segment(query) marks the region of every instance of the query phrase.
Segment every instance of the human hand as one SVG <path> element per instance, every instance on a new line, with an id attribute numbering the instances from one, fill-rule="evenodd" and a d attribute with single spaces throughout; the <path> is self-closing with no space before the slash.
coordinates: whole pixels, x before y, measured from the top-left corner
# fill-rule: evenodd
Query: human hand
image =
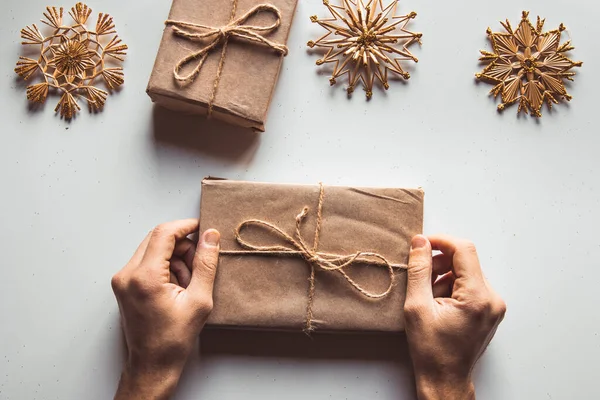
<path id="1" fill-rule="evenodd" d="M 144 239 L 127 265 L 113 277 L 111 283 L 120 309 L 122 326 L 128 351 L 128 356 L 115 399 L 164 399 L 169 397 L 175 388 L 187 359 L 212 309 L 213 302 L 212 291 L 218 260 L 220 234 L 215 230 L 208 230 L 201 236 L 198 246 L 186 237 L 198 230 L 198 219 L 189 219 L 166 223 L 156 227 Z"/>
<path id="2" fill-rule="evenodd" d="M 475 246 L 471 242 L 442 235 L 426 236 L 418 235 L 413 238 L 409 261 L 407 294 L 404 309 L 406 325 L 406 334 L 415 374 L 418 396 L 420 400 L 463 400 L 476 398 L 471 378 L 472 369 L 494 335 L 506 311 L 506 304 L 494 291 L 482 273 Z M 432 257 L 432 249 L 443 252 Z"/>

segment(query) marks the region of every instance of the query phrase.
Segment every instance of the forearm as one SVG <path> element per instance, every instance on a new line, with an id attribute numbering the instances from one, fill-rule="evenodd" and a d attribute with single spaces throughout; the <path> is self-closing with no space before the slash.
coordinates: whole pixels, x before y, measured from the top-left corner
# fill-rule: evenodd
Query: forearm
<path id="1" fill-rule="evenodd" d="M 144 400 L 148 399 L 161 400 L 169 399 L 173 394 L 178 383 L 181 371 L 175 370 L 160 371 L 158 370 L 150 370 L 141 372 L 135 371 L 131 371 L 128 367 L 122 373 L 118 388 L 114 400 Z"/>
<path id="2" fill-rule="evenodd" d="M 417 396 L 419 400 L 475 400 L 475 393 L 474 386 L 470 379 L 462 381 L 452 381 L 438 382 L 422 377 L 416 376 L 417 392 Z"/>

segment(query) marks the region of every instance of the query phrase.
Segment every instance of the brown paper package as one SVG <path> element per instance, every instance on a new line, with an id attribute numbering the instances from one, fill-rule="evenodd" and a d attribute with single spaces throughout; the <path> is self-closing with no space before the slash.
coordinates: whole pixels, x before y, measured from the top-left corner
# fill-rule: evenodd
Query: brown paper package
<path id="1" fill-rule="evenodd" d="M 235 38 L 229 40 L 217 93 L 214 101 L 212 117 L 236 125 L 263 132 L 269 106 L 283 60 L 283 56 L 264 46 Z M 174 79 L 173 70 L 178 61 L 192 52 L 201 49 L 204 44 L 187 40 L 173 34 L 172 27 L 166 26 L 164 31 L 153 70 L 146 90 L 153 102 L 172 110 L 201 115 L 207 114 L 209 100 L 221 56 L 222 45 L 217 46 L 208 56 L 198 76 L 190 84 L 181 84 Z M 169 19 L 213 26 L 217 28 L 228 24 L 232 7 L 232 0 L 173 0 Z M 273 32 L 264 36 L 268 39 L 281 44 L 286 44 L 296 6 L 297 0 L 269 0 L 265 2 L 271 4 L 281 11 L 281 25 Z M 257 4 L 264 3 L 259 0 L 237 0 L 236 17 L 240 17 Z M 248 24 L 265 26 L 271 24 L 275 19 L 271 14 L 262 13 L 249 19 Z M 194 61 L 182 69 L 183 74 L 193 69 Z"/>
<path id="2" fill-rule="evenodd" d="M 306 327 L 309 281 L 311 265 L 301 257 L 286 257 L 269 255 L 221 254 L 214 288 L 214 309 L 208 321 L 209 327 L 301 331 Z M 322 206 L 322 216 L 318 251 L 345 255 L 363 251 L 377 252 L 392 263 L 407 265 L 411 237 L 422 232 L 424 192 L 420 189 L 367 188 L 337 187 L 325 185 Z M 221 251 L 243 250 L 236 240 L 235 230 L 244 220 L 255 219 L 269 222 L 293 237 L 296 226 L 296 217 L 304 207 L 308 207 L 308 213 L 300 230 L 306 242 L 312 244 L 315 233 L 320 185 L 273 184 L 235 181 L 207 178 L 202 183 L 200 227 L 201 231 L 214 227 L 221 232 Z M 403 307 L 406 289 L 406 272 L 402 269 L 395 270 L 395 283 L 389 295 L 380 299 L 368 298 L 355 289 L 337 271 L 326 271 L 315 266 L 315 287 L 312 308 L 313 313 L 312 324 L 317 331 L 360 332 L 399 332 L 404 330 Z M 348 267 L 345 271 L 365 289 L 374 292 L 383 292 L 389 286 L 389 272 L 385 267 L 361 264 Z M 267 229 L 251 227 L 243 232 L 243 239 L 261 246 L 290 246 Z"/>

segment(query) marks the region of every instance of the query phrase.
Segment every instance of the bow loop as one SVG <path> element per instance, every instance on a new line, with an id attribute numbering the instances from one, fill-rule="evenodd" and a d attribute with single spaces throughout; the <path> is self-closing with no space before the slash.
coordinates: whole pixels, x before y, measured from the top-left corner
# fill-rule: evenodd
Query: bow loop
<path id="1" fill-rule="evenodd" d="M 367 297 L 376 299 L 386 297 L 391 291 L 395 280 L 394 269 L 404 267 L 399 265 L 393 265 L 379 253 L 359 251 L 348 255 L 341 255 L 315 251 L 307 246 L 300 231 L 300 227 L 308 213 L 308 207 L 305 207 L 296 218 L 296 226 L 295 237 L 291 236 L 277 226 L 269 222 L 256 219 L 246 220 L 239 225 L 235 232 L 235 237 L 238 243 L 246 251 L 221 251 L 222 254 L 275 255 L 300 256 L 308 263 L 312 264 L 325 271 L 332 271 L 340 273 L 351 286 Z M 345 269 L 354 264 L 363 264 L 386 268 L 389 273 L 389 285 L 385 291 L 378 293 L 374 293 L 364 288 L 348 275 Z M 277 245 L 265 246 L 252 243 L 242 237 L 242 232 L 252 225 L 264 228 L 274 236 L 289 244 L 289 247 Z"/>
<path id="2" fill-rule="evenodd" d="M 276 29 L 280 26 L 281 22 L 281 14 L 280 10 L 276 7 L 270 4 L 259 4 L 250 9 L 248 12 L 231 23 L 230 25 L 238 26 L 249 29 L 262 32 L 268 32 L 272 31 Z M 275 21 L 270 25 L 265 26 L 251 25 L 243 25 L 246 21 L 252 17 L 260 14 L 262 12 L 269 12 L 275 15 Z"/>
<path id="3" fill-rule="evenodd" d="M 254 219 L 244 221 L 244 222 L 239 225 L 235 232 L 235 236 L 238 243 L 242 248 L 249 250 L 260 252 L 286 252 L 301 251 L 301 249 L 296 241 L 282 230 L 276 226 L 267 222 Z M 253 244 L 247 241 L 242 238 L 242 231 L 252 225 L 253 225 L 268 229 L 268 231 L 273 233 L 280 238 L 291 245 L 292 247 L 281 246 L 281 245 L 264 246 Z"/>

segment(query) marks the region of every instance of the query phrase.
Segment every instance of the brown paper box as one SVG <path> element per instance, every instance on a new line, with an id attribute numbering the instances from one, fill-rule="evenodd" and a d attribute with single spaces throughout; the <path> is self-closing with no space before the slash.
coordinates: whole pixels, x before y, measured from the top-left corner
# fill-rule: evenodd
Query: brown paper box
<path id="1" fill-rule="evenodd" d="M 263 45 L 232 37 L 229 40 L 217 93 L 213 105 L 212 117 L 240 126 L 263 131 L 268 109 L 284 57 Z M 192 41 L 176 36 L 171 26 L 166 26 L 148 86 L 147 91 L 153 102 L 176 111 L 206 115 L 209 101 L 221 56 L 222 44 L 216 47 L 208 56 L 198 76 L 190 84 L 182 84 L 174 79 L 173 68 L 183 58 L 192 52 L 200 50 L 206 43 Z M 217 28 L 229 24 L 232 4 L 229 0 L 174 0 L 168 19 L 206 25 Z M 281 25 L 274 31 L 263 36 L 268 39 L 283 45 L 287 42 L 297 0 L 267 0 L 281 11 Z M 264 12 L 249 19 L 248 24 L 265 26 L 270 25 L 275 19 L 272 14 Z M 237 8 L 236 17 L 240 17 L 261 1 L 253 0 L 237 0 Z M 182 75 L 191 70 L 196 63 L 192 62 L 181 70 Z"/>
<path id="2" fill-rule="evenodd" d="M 309 282 L 311 264 L 301 257 L 288 257 L 264 255 L 241 255 L 221 254 L 214 292 L 214 308 L 207 325 L 221 327 L 272 330 L 302 330 L 306 325 Z M 392 263 L 405 265 L 408 261 L 411 237 L 422 232 L 424 192 L 418 189 L 360 188 L 325 186 L 322 206 L 322 220 L 318 251 L 346 255 L 361 251 L 378 252 Z M 272 184 L 209 179 L 202 181 L 200 230 L 215 228 L 221 232 L 221 251 L 242 250 L 235 237 L 235 230 L 244 220 L 257 219 L 272 223 L 290 235 L 294 235 L 297 216 L 306 205 L 309 212 L 300 230 L 304 240 L 312 245 L 316 226 L 316 214 L 320 190 L 319 185 Z M 315 268 L 315 286 L 313 307 L 313 325 L 318 331 L 371 332 L 398 332 L 404 330 L 403 307 L 406 285 L 406 271 L 398 269 L 395 275 L 395 283 L 390 294 L 380 299 L 367 298 L 350 285 L 339 272 Z M 383 292 L 388 286 L 390 277 L 387 268 L 370 265 L 350 266 L 344 271 L 368 291 Z M 271 231 L 252 227 L 243 232 L 243 239 L 262 246 L 289 245 Z"/>

